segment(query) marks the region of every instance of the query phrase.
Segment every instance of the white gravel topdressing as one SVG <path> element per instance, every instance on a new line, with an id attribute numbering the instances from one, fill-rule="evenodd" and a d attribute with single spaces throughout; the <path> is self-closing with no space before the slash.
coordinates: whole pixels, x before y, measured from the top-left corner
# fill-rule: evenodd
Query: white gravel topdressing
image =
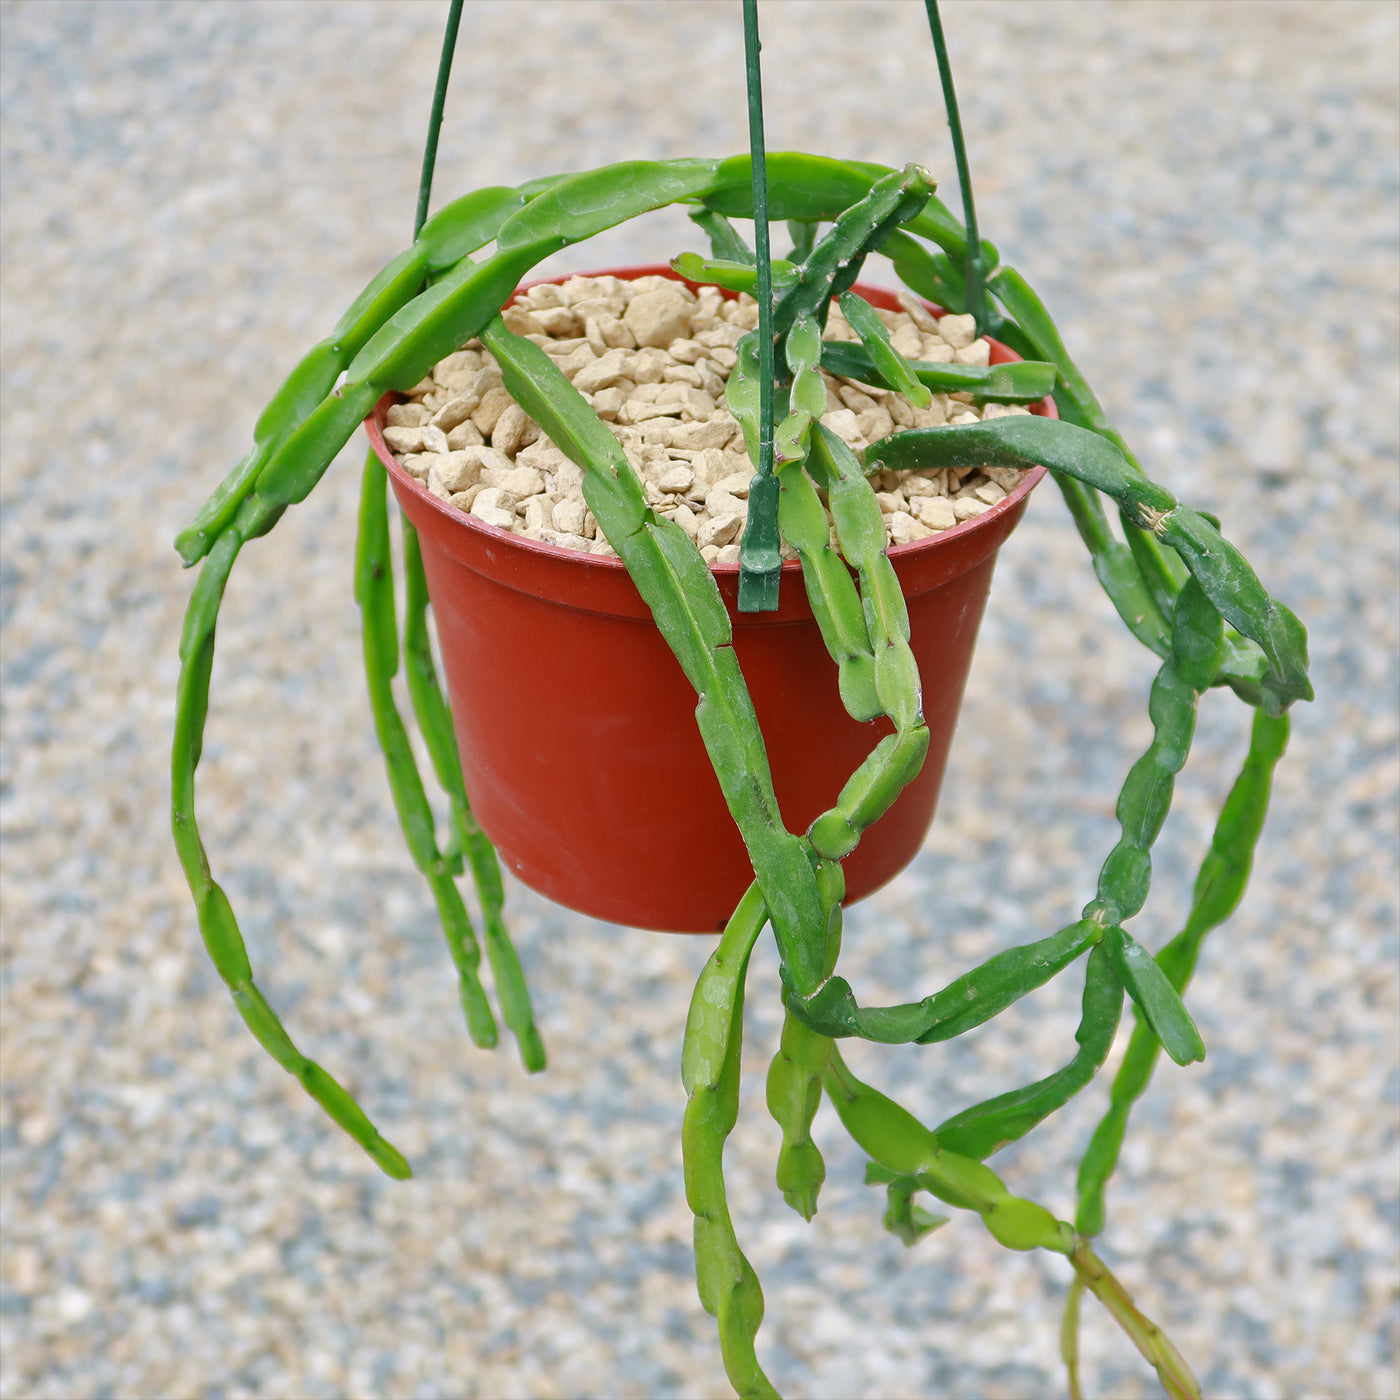
<path id="1" fill-rule="evenodd" d="M 710 563 L 737 563 L 753 470 L 739 424 L 724 405 L 724 392 L 740 338 L 757 324 L 757 303 L 745 294 L 730 300 L 712 286 L 693 293 L 685 284 L 663 277 L 578 277 L 531 287 L 503 315 L 508 327 L 544 348 L 612 430 L 641 478 L 652 507 L 684 528 Z M 443 360 L 388 413 L 384 439 L 400 464 L 441 498 L 490 526 L 594 555 L 614 555 L 583 500 L 583 473 L 512 400 L 493 357 L 475 339 Z M 945 470 L 885 471 L 874 479 L 890 545 L 914 543 L 984 512 L 1014 488 L 1023 474 L 1019 469 L 989 467 Z M 858 451 L 899 428 L 941 426 L 1030 411 L 1022 406 L 974 405 L 971 394 L 934 395 L 930 408 L 917 408 L 902 395 L 823 372 L 828 402 L 822 421 Z M 968 316 L 933 317 L 914 297 L 903 297 L 901 312 L 878 311 L 896 348 L 909 359 L 987 365 L 990 347 Z M 833 306 L 825 335 L 829 340 L 857 340 L 838 308 Z"/>

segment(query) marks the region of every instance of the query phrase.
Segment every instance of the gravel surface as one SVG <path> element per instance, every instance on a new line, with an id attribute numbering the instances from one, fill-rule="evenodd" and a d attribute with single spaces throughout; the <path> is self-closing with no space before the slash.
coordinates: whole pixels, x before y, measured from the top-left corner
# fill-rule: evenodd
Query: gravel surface
<path id="1" fill-rule="evenodd" d="M 680 1169 L 678 1044 L 689 990 L 710 943 L 594 924 L 513 885 L 507 902 L 553 1061 L 542 1078 L 468 1044 L 428 895 L 398 837 L 361 683 L 351 568 L 358 442 L 303 508 L 247 552 L 228 594 L 200 789 L 207 837 L 269 994 L 309 1050 L 348 1081 L 418 1173 L 404 1186 L 382 1178 L 248 1038 L 203 953 L 168 835 L 165 785 L 179 621 L 189 586 L 169 542 L 246 443 L 256 412 L 293 361 L 407 237 L 443 11 L 440 3 L 43 3 L 3 5 L 3 154 L 3 1022 L 0 1394 L 6 1397 L 690 1397 L 727 1395 L 712 1324 L 695 1299 Z M 1397 392 L 1396 7 L 1371 3 L 983 3 L 946 7 L 985 230 L 1043 294 L 1116 422 L 1173 492 L 1213 512 L 1311 629 L 1319 701 L 1300 710 L 1246 905 L 1209 943 L 1191 1001 L 1210 1052 L 1203 1066 L 1160 1070 L 1110 1194 L 1105 1255 L 1194 1362 L 1211 1397 L 1397 1396 L 1396 498 Z M 1111 617 L 1053 488 L 1044 487 L 1002 557 L 937 824 L 912 870 L 852 913 L 845 969 L 870 1000 L 932 989 L 973 961 L 1072 918 L 1112 840 L 1115 786 L 1145 741 L 1150 659 Z M 812 1397 L 1043 1397 L 1063 1392 L 1055 1349 L 1063 1262 L 1005 1253 L 966 1218 L 907 1252 L 878 1225 L 882 1204 L 823 1111 L 830 1183 L 811 1227 L 780 1205 L 760 1079 L 777 1030 L 774 957 L 754 959 L 743 1116 L 729 1152 L 736 1225 L 767 1290 L 760 1355 L 785 1394 Z M 462 190 L 635 156 L 732 153 L 745 147 L 738 6 L 537 1 L 469 5 L 439 163 L 439 202 Z M 930 167 L 955 191 L 921 5 L 795 2 L 764 6 L 769 144 Z M 932 1121 L 1065 1061 L 1079 995 L 1070 977 L 951 1046 L 851 1057 Z M 1213 810 L 1242 752 L 1243 712 L 1213 694 L 1159 854 L 1159 895 L 1136 930 L 1156 947 L 1181 919 Z M 1013 1188 L 1070 1211 L 1075 1157 L 1105 1100 L 1101 1085 L 997 1161 Z M 665 215 L 554 259 L 540 274 L 664 258 L 697 243 L 682 215 Z M 1109 1323 L 1085 1309 L 1089 1395 L 1149 1396 L 1156 1385 Z"/>
<path id="2" fill-rule="evenodd" d="M 698 296 L 661 276 L 630 281 L 608 276 L 539 284 L 503 313 L 506 328 L 538 344 L 613 434 L 643 484 L 650 507 L 685 530 L 710 564 L 738 564 L 755 468 L 725 394 L 740 339 L 757 325 L 758 303 L 750 296 L 725 301 L 718 286 L 702 287 Z M 503 387 L 501 368 L 478 339 L 447 355 L 385 415 L 384 441 L 399 464 L 436 496 L 492 527 L 578 552 L 617 557 L 585 503 L 582 469 L 562 452 Z M 888 546 L 910 544 L 987 512 L 1021 481 L 1024 469 L 973 467 L 873 473 Z M 977 407 L 970 393 L 926 395 L 922 408 L 896 392 L 821 370 L 827 405 L 819 420 L 860 453 L 899 428 L 929 428 L 1031 412 L 1028 407 L 996 402 Z M 976 334 L 972 315 L 934 317 L 923 310 L 928 333 L 922 335 L 907 311 L 879 313 L 888 331 L 895 331 L 912 362 L 950 362 L 986 368 L 991 344 Z M 859 343 L 839 307 L 832 306 L 824 338 Z M 782 558 L 795 561 L 798 552 L 784 539 Z M 619 314 L 586 315 L 589 305 Z M 959 346 L 944 340 L 935 327 L 943 326 Z"/>

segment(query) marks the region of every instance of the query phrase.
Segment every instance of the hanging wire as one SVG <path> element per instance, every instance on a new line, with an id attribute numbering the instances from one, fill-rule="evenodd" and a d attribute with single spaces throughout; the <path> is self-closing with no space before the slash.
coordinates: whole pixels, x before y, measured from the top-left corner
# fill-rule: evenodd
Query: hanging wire
<path id="1" fill-rule="evenodd" d="M 445 29 L 425 144 L 412 237 L 416 240 L 427 217 L 445 100 L 464 0 L 451 0 L 448 19 Z"/>
<path id="2" fill-rule="evenodd" d="M 940 78 L 962 198 L 967 237 L 965 268 L 967 312 L 974 316 L 978 335 L 985 334 L 989 327 L 989 310 L 985 286 L 986 267 L 982 256 L 975 211 L 970 173 L 955 90 L 937 0 L 924 0 L 940 74 Z"/>
<path id="3" fill-rule="evenodd" d="M 758 278 L 760 407 L 759 459 L 756 476 L 750 488 L 749 507 L 741 548 L 738 605 L 745 612 L 769 611 L 777 608 L 781 566 L 777 517 L 777 484 L 774 475 L 774 346 L 770 247 L 757 0 L 744 0 L 743 11 L 756 261 Z"/>

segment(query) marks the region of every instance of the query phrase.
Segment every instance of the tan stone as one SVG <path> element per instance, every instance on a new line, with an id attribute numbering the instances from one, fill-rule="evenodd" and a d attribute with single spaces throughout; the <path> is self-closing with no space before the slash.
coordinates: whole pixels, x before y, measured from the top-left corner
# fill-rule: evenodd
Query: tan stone
<path id="1" fill-rule="evenodd" d="M 597 416 L 605 421 L 616 421 L 627 400 L 625 390 L 615 386 L 599 390 L 592 396 L 592 406 Z"/>
<path id="2" fill-rule="evenodd" d="M 390 405 L 386 413 L 386 427 L 416 427 L 427 421 L 429 417 L 427 410 L 419 403 L 403 403 Z"/>
<path id="3" fill-rule="evenodd" d="M 972 344 L 976 337 L 976 319 L 970 315 L 957 315 L 949 313 L 939 319 L 938 332 L 941 338 L 956 350 Z"/>
<path id="4" fill-rule="evenodd" d="M 424 449 L 422 426 L 385 427 L 383 435 L 387 446 L 396 454 L 410 454 L 421 453 Z"/>
<path id="5" fill-rule="evenodd" d="M 919 359 L 922 348 L 922 336 L 911 319 L 903 318 L 893 330 L 890 337 L 892 346 L 898 353 L 909 359 Z"/>
<path id="6" fill-rule="evenodd" d="M 553 528 L 553 503 L 547 494 L 538 494 L 522 501 L 519 513 L 526 530 L 537 533 L 542 530 Z"/>
<path id="7" fill-rule="evenodd" d="M 896 544 L 907 544 L 928 537 L 934 533 L 933 529 L 923 524 L 912 515 L 905 511 L 897 511 L 890 518 L 888 525 L 891 540 Z"/>
<path id="8" fill-rule="evenodd" d="M 694 482 L 694 470 L 688 465 L 678 462 L 665 467 L 656 479 L 656 485 L 665 493 L 682 494 L 690 490 Z"/>
<path id="9" fill-rule="evenodd" d="M 472 504 L 470 513 L 475 517 L 499 528 L 510 529 L 514 521 L 514 512 L 519 499 L 515 494 L 501 487 L 486 487 L 479 492 Z"/>
<path id="10" fill-rule="evenodd" d="M 682 423 L 670 430 L 668 445 L 675 448 L 695 449 L 722 448 L 739 432 L 739 426 L 735 420 L 727 415 L 713 417 L 707 422 Z"/>
<path id="11" fill-rule="evenodd" d="M 958 521 L 964 521 L 986 512 L 990 507 L 979 500 L 958 498 L 953 501 L 952 505 L 955 516 Z"/>
<path id="12" fill-rule="evenodd" d="M 631 331 L 639 346 L 666 347 L 675 339 L 685 336 L 689 329 L 692 305 L 673 285 L 635 294 L 630 300 L 623 317 L 624 322 Z"/>
<path id="13" fill-rule="evenodd" d="M 555 502 L 553 509 L 553 530 L 582 537 L 585 518 L 588 513 L 584 502 L 580 499 L 568 499 Z"/>
<path id="14" fill-rule="evenodd" d="M 898 293 L 899 303 L 916 328 L 924 335 L 937 335 L 937 321 L 922 300 L 908 290 L 903 290 Z"/>
<path id="15" fill-rule="evenodd" d="M 877 407 L 857 415 L 857 426 L 861 435 L 869 442 L 873 442 L 890 434 L 894 429 L 894 424 L 891 416 L 885 409 Z"/>
<path id="16" fill-rule="evenodd" d="M 538 427 L 518 405 L 512 402 L 501 414 L 494 425 L 491 434 L 492 447 L 512 457 L 521 447 L 533 441 L 538 435 Z"/>
<path id="17" fill-rule="evenodd" d="M 436 455 L 427 459 L 429 481 L 436 477 L 448 494 L 460 492 L 477 483 L 482 476 L 482 465 L 479 456 L 468 451 L 460 451 Z"/>
<path id="18" fill-rule="evenodd" d="M 488 436 L 492 433 L 497 421 L 509 406 L 513 406 L 513 398 L 500 384 L 485 391 L 471 416 L 471 420 L 481 433 Z"/>
<path id="19" fill-rule="evenodd" d="M 939 531 L 952 528 L 958 521 L 953 502 L 945 496 L 927 496 L 919 498 L 917 519 L 930 530 Z"/>
<path id="20" fill-rule="evenodd" d="M 455 395 L 432 415 L 432 425 L 447 433 L 468 419 L 480 400 L 470 390 L 461 394 Z"/>
<path id="21" fill-rule="evenodd" d="M 712 544 L 722 546 L 729 544 L 739 535 L 743 527 L 744 517 L 736 513 L 729 513 L 704 521 L 700 526 L 696 536 L 697 543 L 702 547 Z"/>
<path id="22" fill-rule="evenodd" d="M 502 311 L 502 318 L 507 329 L 518 335 L 524 336 L 544 334 L 543 329 L 535 314 L 526 306 L 518 303 Z"/>
<path id="23" fill-rule="evenodd" d="M 517 464 L 505 468 L 495 467 L 483 467 L 478 478 L 487 486 L 504 488 L 521 501 L 545 491 L 544 474 L 534 466 Z"/>
<path id="24" fill-rule="evenodd" d="M 745 518 L 747 514 L 748 504 L 747 499 L 737 497 L 717 486 L 710 489 L 705 498 L 705 509 L 712 518 L 718 518 L 732 514 Z"/>
<path id="25" fill-rule="evenodd" d="M 447 443 L 450 452 L 484 444 L 484 438 L 480 431 L 469 418 L 449 431 L 447 435 Z"/>

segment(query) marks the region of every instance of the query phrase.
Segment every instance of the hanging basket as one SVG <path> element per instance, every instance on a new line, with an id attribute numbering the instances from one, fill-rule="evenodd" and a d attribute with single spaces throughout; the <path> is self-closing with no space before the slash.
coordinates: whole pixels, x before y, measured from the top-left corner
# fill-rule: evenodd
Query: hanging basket
<path id="1" fill-rule="evenodd" d="M 581 553 L 496 529 L 440 500 L 398 465 L 382 436 L 387 395 L 366 425 L 371 444 L 389 471 L 396 499 L 419 535 L 469 800 L 474 814 L 509 867 L 530 887 L 572 909 L 616 923 L 670 932 L 713 932 L 723 927 L 754 874 L 695 725 L 695 694 L 619 559 Z M 1044 468 L 1035 468 L 994 508 L 938 535 L 890 550 L 905 595 L 931 742 L 922 770 L 845 861 L 847 902 L 868 895 L 898 874 L 915 856 L 931 824 L 997 552 L 1019 520 Z M 737 610 L 738 564 L 712 566 L 734 626 L 734 645 L 764 731 L 777 796 L 787 829 L 801 832 L 830 805 L 890 723 L 853 721 L 840 702 L 836 673 L 806 599 L 798 562 L 784 564 L 780 609 L 762 614 Z M 675 276 L 666 265 L 603 270 L 588 276 Z M 861 285 L 856 290 L 878 309 L 899 310 L 894 293 Z M 993 339 L 992 365 L 1021 358 Z M 1056 416 L 1048 399 L 1032 412 Z"/>

